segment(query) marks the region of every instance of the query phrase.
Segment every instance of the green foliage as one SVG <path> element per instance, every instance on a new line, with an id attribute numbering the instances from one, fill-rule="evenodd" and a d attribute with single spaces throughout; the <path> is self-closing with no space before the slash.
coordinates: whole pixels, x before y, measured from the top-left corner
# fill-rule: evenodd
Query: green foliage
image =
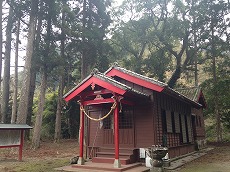
<path id="1" fill-rule="evenodd" d="M 63 138 L 69 138 L 73 139 L 77 138 L 78 140 L 78 134 L 80 123 L 80 113 L 79 108 L 80 110 L 79 104 L 75 101 L 71 101 L 66 105 L 65 105 L 63 109 L 62 126 L 62 134 Z"/>
<path id="2" fill-rule="evenodd" d="M 214 106 L 215 101 L 218 103 L 220 116 L 221 116 L 221 121 L 223 125 L 223 130 L 229 133 L 230 129 L 230 86 L 229 88 L 230 83 L 230 79 L 229 77 L 227 78 L 219 78 L 219 79 L 216 85 L 213 85 L 213 80 L 211 79 L 207 80 L 204 82 L 201 85 L 203 89 L 207 104 L 207 108 L 205 109 L 204 113 L 207 119 L 208 118 L 215 119 L 215 104 Z M 218 97 L 216 98 L 217 97 L 213 95 L 214 91 L 217 91 L 218 93 Z M 216 125 L 214 124 L 212 127 L 213 127 Z M 214 133 L 212 132 L 210 131 L 210 133 Z M 211 130 L 211 129 L 212 128 L 208 129 Z"/>
<path id="3" fill-rule="evenodd" d="M 53 92 L 46 94 L 44 111 L 43 118 L 42 129 L 41 134 L 41 138 L 44 139 L 52 139 L 54 135 L 55 123 L 56 116 L 57 98 L 57 93 Z M 37 114 L 36 113 L 38 106 L 37 107 L 38 99 L 36 98 L 35 97 L 33 109 L 33 114 Z M 35 116 L 32 117 L 35 119 Z"/>
<path id="4" fill-rule="evenodd" d="M 62 110 L 61 123 L 61 132 L 62 138 L 68 139 L 69 138 L 78 138 L 78 133 L 80 121 L 79 116 L 80 116 L 79 111 L 79 106 L 76 101 L 71 101 L 67 104 L 63 106 Z M 57 101 L 57 92 L 55 91 L 50 91 L 50 92 L 46 94 L 44 111 L 42 124 L 41 139 L 52 139 L 54 138 L 55 126 L 56 115 Z M 35 121 L 35 115 L 37 111 L 38 105 L 38 97 L 35 97 L 34 101 L 33 112 L 33 121 Z"/>

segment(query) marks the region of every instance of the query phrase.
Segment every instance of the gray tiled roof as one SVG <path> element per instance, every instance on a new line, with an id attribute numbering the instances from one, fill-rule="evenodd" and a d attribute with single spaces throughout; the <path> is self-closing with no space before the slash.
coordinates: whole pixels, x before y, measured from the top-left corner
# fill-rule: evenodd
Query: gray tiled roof
<path id="1" fill-rule="evenodd" d="M 124 84 L 117 81 L 112 78 L 105 75 L 104 74 L 97 71 L 95 71 L 93 72 L 87 77 L 83 80 L 76 86 L 63 96 L 64 98 L 66 97 L 83 84 L 89 79 L 93 76 L 102 80 L 108 82 L 113 85 L 129 92 L 134 92 L 132 93 L 138 94 L 144 96 L 149 96 L 145 94 L 130 87 Z"/>
<path id="2" fill-rule="evenodd" d="M 113 68 L 118 70 L 122 72 L 138 78 L 141 79 L 142 79 L 149 82 L 157 85 L 162 87 L 167 86 L 168 86 L 167 84 L 159 81 L 155 79 L 151 78 L 148 77 L 134 72 L 118 66 L 114 65 L 108 69 L 105 73 L 106 75 L 110 70 L 114 69 Z"/>
<path id="3" fill-rule="evenodd" d="M 134 72 L 121 67 L 117 64 L 115 64 L 117 63 L 113 64 L 113 66 L 108 69 L 105 73 L 106 74 L 114 68 L 115 69 L 119 71 L 130 75 L 146 81 L 152 83 L 161 87 L 164 87 L 164 92 L 170 92 L 168 93 L 175 95 L 173 96 L 177 96 L 184 100 L 185 100 L 191 103 L 195 103 L 195 104 L 200 106 L 200 105 L 196 99 L 195 101 L 195 97 L 190 96 L 184 93 L 184 94 L 178 90 L 175 90 L 169 87 L 168 86 L 167 84 L 159 81 L 152 78 L 147 77 Z"/>
<path id="4" fill-rule="evenodd" d="M 199 100 L 198 101 L 200 90 L 201 92 L 201 88 L 199 87 L 192 87 L 188 88 L 180 88 L 175 90 L 177 91 L 181 94 L 193 101 L 198 102 Z"/>
<path id="5" fill-rule="evenodd" d="M 132 92 L 140 95 L 147 96 L 149 96 L 145 94 L 130 87 L 122 83 L 117 81 L 112 78 L 105 75 L 101 73 L 98 73 L 95 75 L 94 76 L 99 78 L 112 84 L 113 85 L 114 85 L 124 90 Z"/>
<path id="6" fill-rule="evenodd" d="M 108 82 L 113 85 L 129 92 L 144 96 L 149 96 L 128 86 L 124 84 L 117 81 L 111 77 L 105 75 L 114 68 L 115 69 L 123 73 L 125 73 L 135 77 L 146 81 L 164 88 L 164 92 L 166 93 L 167 92 L 172 95 L 180 97 L 182 99 L 194 104 L 194 103 L 199 106 L 201 106 L 200 105 L 197 100 L 196 97 L 190 95 L 193 95 L 193 93 L 187 94 L 185 93 L 188 93 L 187 89 L 180 89 L 174 90 L 169 87 L 168 86 L 168 85 L 162 82 L 156 80 L 152 78 L 147 77 L 131 71 L 120 67 L 115 64 L 111 67 L 104 73 L 101 73 L 97 70 L 93 70 L 93 72 L 81 82 L 66 94 L 65 93 L 64 98 L 66 97 L 79 87 L 91 77 L 93 76 L 102 80 Z M 192 92 L 191 89 L 190 92 Z"/>

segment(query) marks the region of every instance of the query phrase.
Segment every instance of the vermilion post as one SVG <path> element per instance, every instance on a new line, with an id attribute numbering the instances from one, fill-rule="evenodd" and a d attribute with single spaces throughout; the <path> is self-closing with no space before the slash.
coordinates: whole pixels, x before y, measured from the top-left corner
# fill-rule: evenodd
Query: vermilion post
<path id="1" fill-rule="evenodd" d="M 24 140 L 24 130 L 20 130 L 20 134 L 21 132 L 20 136 L 20 140 L 19 153 L 19 161 L 22 161 L 22 155 Z"/>
<path id="2" fill-rule="evenodd" d="M 81 112 L 80 116 L 81 114 L 81 118 L 80 133 L 80 150 L 78 164 L 83 165 L 84 164 L 83 153 L 84 139 L 84 113 L 82 110 Z"/>
<path id="3" fill-rule="evenodd" d="M 117 103 L 116 107 L 114 111 L 114 134 L 115 150 L 115 156 L 114 167 L 116 168 L 120 168 L 121 166 L 119 158 L 119 103 L 117 100 L 116 104 Z"/>

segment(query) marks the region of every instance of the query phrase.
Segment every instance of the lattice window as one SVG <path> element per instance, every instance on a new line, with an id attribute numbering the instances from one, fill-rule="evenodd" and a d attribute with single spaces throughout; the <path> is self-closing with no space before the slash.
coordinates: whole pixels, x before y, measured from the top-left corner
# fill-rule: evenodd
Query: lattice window
<path id="1" fill-rule="evenodd" d="M 121 113 L 119 113 L 119 129 L 126 129 L 133 128 L 133 110 L 131 109 L 123 109 Z"/>
<path id="2" fill-rule="evenodd" d="M 104 129 L 112 129 L 112 123 L 111 116 L 109 116 L 103 120 L 103 123 Z"/>
<path id="3" fill-rule="evenodd" d="M 103 128 L 106 129 L 113 129 L 113 113 L 111 113 L 108 117 L 103 120 Z M 105 116 L 109 111 L 110 110 L 106 109 L 103 111 L 103 116 Z"/>

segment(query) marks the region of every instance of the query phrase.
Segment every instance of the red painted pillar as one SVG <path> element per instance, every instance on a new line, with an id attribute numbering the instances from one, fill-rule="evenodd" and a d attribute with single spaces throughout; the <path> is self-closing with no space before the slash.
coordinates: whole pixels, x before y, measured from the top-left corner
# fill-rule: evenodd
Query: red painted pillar
<path id="1" fill-rule="evenodd" d="M 116 168 L 120 168 L 121 166 L 119 158 L 119 103 L 117 100 L 116 104 L 117 103 L 116 107 L 114 111 L 114 135 L 115 151 L 115 156 L 114 167 Z"/>
<path id="2" fill-rule="evenodd" d="M 83 150 L 84 144 L 84 113 L 81 109 L 80 113 L 81 117 L 80 123 L 81 121 L 80 128 L 80 151 L 79 155 L 78 164 L 83 165 L 84 165 L 83 151 L 84 149 Z"/>
<path id="3" fill-rule="evenodd" d="M 18 157 L 19 161 L 22 161 L 22 155 L 24 140 L 24 130 L 22 130 L 24 129 L 20 130 L 20 140 L 19 153 L 19 159 Z"/>

